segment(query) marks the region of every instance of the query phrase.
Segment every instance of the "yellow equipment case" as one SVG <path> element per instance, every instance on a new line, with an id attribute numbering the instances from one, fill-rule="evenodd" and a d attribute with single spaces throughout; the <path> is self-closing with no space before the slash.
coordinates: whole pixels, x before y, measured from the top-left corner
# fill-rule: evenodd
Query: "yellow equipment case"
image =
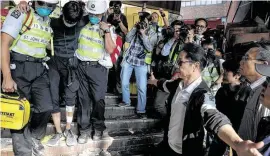
<path id="1" fill-rule="evenodd" d="M 30 117 L 30 103 L 27 101 L 29 100 L 21 99 L 19 95 L 9 95 L 1 93 L 1 104 L 0 117 L 1 121 L 0 124 L 1 128 L 4 128 L 18 130 L 22 129 L 28 122 Z"/>

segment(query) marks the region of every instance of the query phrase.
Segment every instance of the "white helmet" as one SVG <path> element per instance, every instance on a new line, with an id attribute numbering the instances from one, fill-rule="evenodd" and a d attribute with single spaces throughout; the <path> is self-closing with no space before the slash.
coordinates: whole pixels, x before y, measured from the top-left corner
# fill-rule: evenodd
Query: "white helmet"
<path id="1" fill-rule="evenodd" d="M 106 12 L 107 10 L 107 4 L 105 0 L 92 0 L 88 1 L 85 8 L 88 13 L 95 14 L 101 14 Z"/>
<path id="2" fill-rule="evenodd" d="M 48 3 L 55 4 L 59 3 L 59 0 L 41 0 Z"/>

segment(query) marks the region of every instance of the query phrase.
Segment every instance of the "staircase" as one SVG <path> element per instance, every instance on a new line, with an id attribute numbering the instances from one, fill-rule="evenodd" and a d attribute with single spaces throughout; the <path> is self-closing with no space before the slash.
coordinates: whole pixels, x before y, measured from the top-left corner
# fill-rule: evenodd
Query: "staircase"
<path id="1" fill-rule="evenodd" d="M 119 103 L 121 97 L 110 94 L 107 94 L 105 101 L 106 105 L 105 112 L 105 123 L 110 137 L 105 140 L 95 141 L 89 139 L 88 143 L 84 144 L 78 144 L 72 147 L 66 146 L 65 142 L 66 141 L 62 140 L 60 146 L 52 147 L 45 146 L 45 156 L 89 156 L 104 155 L 104 151 L 108 151 L 110 154 L 107 155 L 117 156 L 144 155 L 148 155 L 154 145 L 158 144 L 163 139 L 163 133 L 160 127 L 159 120 L 154 117 L 152 112 L 153 112 L 152 104 L 153 99 L 148 98 L 147 111 L 148 119 L 140 119 L 136 117 L 135 110 L 135 105 L 137 102 L 137 96 L 131 96 L 132 106 L 128 107 L 119 107 L 115 105 Z M 6 129 L 1 129 L 1 156 L 13 156 L 11 136 L 10 132 Z M 51 120 L 47 127 L 47 136 L 42 143 L 45 144 L 48 139 L 50 135 L 55 133 L 55 129 Z M 61 108 L 61 118 L 63 122 L 62 126 L 64 130 L 65 124 L 65 108 L 63 105 Z M 72 125 L 72 129 L 75 134 L 78 135 L 76 120 L 76 109 L 75 114 L 74 122 Z"/>

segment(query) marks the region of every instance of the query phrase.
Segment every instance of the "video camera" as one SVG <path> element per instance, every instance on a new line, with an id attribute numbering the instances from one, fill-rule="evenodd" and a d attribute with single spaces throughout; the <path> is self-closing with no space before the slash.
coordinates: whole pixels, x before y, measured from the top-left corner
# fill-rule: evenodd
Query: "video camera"
<path id="1" fill-rule="evenodd" d="M 164 37 L 165 38 L 169 39 L 174 37 L 174 35 L 175 31 L 180 31 L 180 33 L 179 37 L 184 40 L 187 38 L 189 29 L 187 25 L 183 24 L 179 30 L 176 30 L 172 27 L 168 27 L 168 28 L 162 30 L 162 32 L 161 32 Z"/>
<path id="2" fill-rule="evenodd" d="M 206 54 L 207 62 L 210 63 L 214 63 L 216 65 L 218 62 L 218 58 L 215 54 L 216 51 L 213 49 L 210 48 L 206 50 Z"/>
<path id="3" fill-rule="evenodd" d="M 113 13 L 116 15 L 120 15 L 121 13 L 121 9 L 120 5 L 114 5 L 113 8 Z"/>
<path id="4" fill-rule="evenodd" d="M 138 30 L 142 29 L 146 29 L 148 25 L 149 24 L 145 22 L 145 18 L 146 19 L 149 21 L 151 21 L 151 17 L 152 18 L 150 14 L 147 12 L 140 12 L 138 13 L 139 15 L 139 21 L 136 26 L 136 27 Z"/>
<path id="5" fill-rule="evenodd" d="M 120 15 L 121 14 L 121 10 L 122 2 L 120 1 L 110 1 L 109 6 L 109 7 L 113 9 L 113 13 L 116 15 Z"/>

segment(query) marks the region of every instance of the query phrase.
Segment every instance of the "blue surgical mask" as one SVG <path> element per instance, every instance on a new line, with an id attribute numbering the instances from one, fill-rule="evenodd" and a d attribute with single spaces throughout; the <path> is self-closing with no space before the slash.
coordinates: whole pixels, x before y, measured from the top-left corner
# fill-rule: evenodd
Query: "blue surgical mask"
<path id="1" fill-rule="evenodd" d="M 36 9 L 37 14 L 41 16 L 41 17 L 45 17 L 50 15 L 52 11 L 51 9 L 47 8 L 40 7 Z"/>
<path id="2" fill-rule="evenodd" d="M 89 16 L 89 19 L 90 23 L 94 25 L 99 23 L 100 21 L 100 19 L 98 17 L 94 16 Z"/>

